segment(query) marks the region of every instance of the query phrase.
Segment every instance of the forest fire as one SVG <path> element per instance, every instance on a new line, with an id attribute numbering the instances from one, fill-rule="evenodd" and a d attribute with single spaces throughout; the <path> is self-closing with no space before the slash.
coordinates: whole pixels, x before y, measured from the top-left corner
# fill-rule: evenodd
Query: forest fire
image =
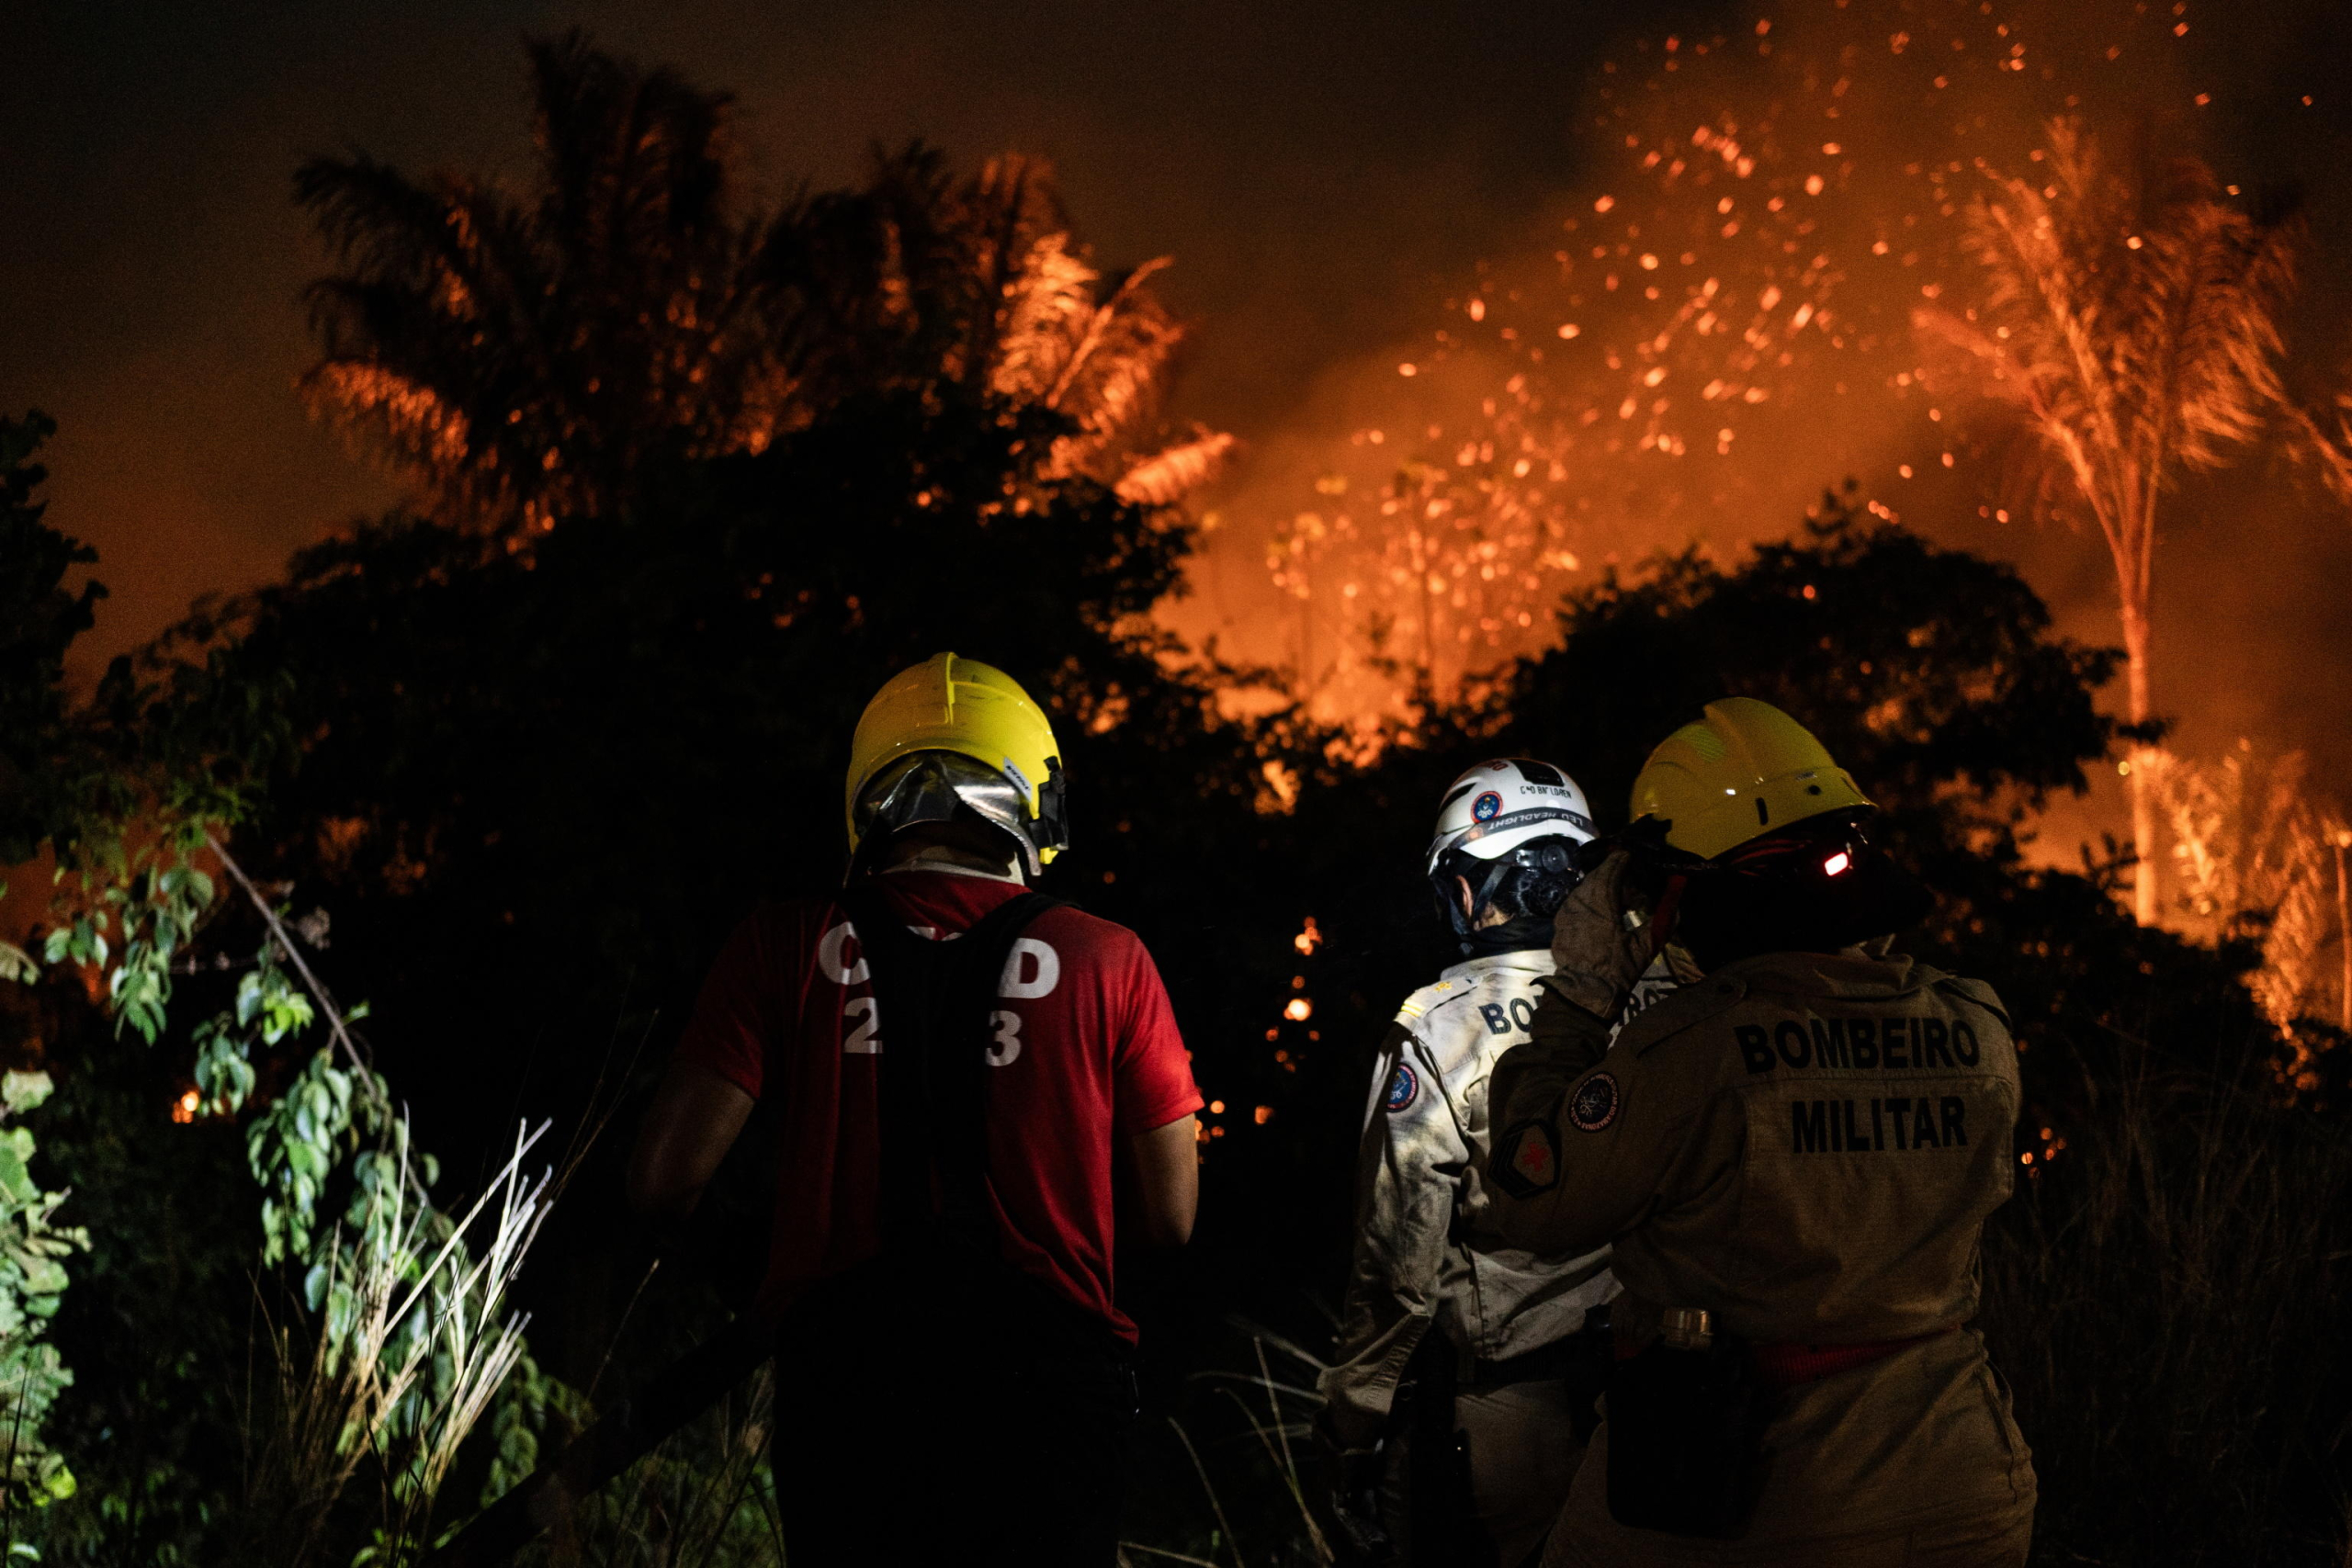
<path id="1" fill-rule="evenodd" d="M 1962 417 L 1982 394 L 1964 374 L 1938 373 L 1913 317 L 1937 321 L 1985 288 L 1969 254 L 1970 211 L 2013 170 L 2053 171 L 2051 121 L 2087 114 L 2117 133 L 2184 107 L 2157 96 L 2189 47 L 2184 7 L 2047 10 L 1979 4 L 1906 12 L 1902 28 L 1878 27 L 1866 6 L 1758 21 L 1751 34 L 1642 40 L 1589 75 L 1578 135 L 1594 152 L 1597 192 L 1561 201 L 1544 239 L 1484 265 L 1388 379 L 1370 373 L 1341 395 L 1345 436 L 1288 443 L 1227 511 L 1274 521 L 1264 547 L 1274 608 L 1226 634 L 1248 653 L 1294 668 L 1321 713 L 1363 719 L 1399 710 L 1399 666 L 1450 692 L 1473 671 L 1547 644 L 1554 600 L 1597 572 L 1693 543 L 1722 552 L 1784 530 L 1823 487 L 1852 476 L 1885 518 L 2071 516 L 2064 500 L 2041 490 L 1999 421 Z M 2273 306 L 2256 298 L 2253 332 L 2267 331 Z M 2112 67 L 2128 57 L 2138 66 L 2128 86 Z"/>
<path id="2" fill-rule="evenodd" d="M 2293 128 L 2347 123 L 2324 96 L 2352 48 L 2170 0 L 1812 0 L 1764 13 L 1642 3 L 1432 19 L 1413 7 L 1216 19 L 1119 13 L 948 34 L 922 14 L 810 101 L 877 149 L 829 162 L 789 71 L 667 64 L 674 32 L 535 37 L 497 152 L 401 98 L 397 138 L 341 96 L 288 112 L 324 155 L 268 175 L 271 221 L 307 227 L 300 340 L 267 374 L 381 477 L 383 502 L 85 680 L 104 560 L 49 505 L 107 492 L 0 386 L 0 1547 L 62 1562 L 673 1562 L 1232 1561 L 1399 1568 L 1440 1539 L 1480 1561 L 1617 1560 L 1689 1529 L 1794 1563 L 1864 1536 L 1985 1561 L 2342 1562 L 2352 1214 L 2352 833 L 2328 560 L 2352 560 L 2352 390 L 2330 345 L 2343 190 L 2269 191 Z M 960 126 L 910 40 L 935 43 L 1000 114 L 1035 69 L 1101 112 Z M 1410 212 L 1459 243 L 1394 247 L 1406 310 L 1330 257 Z M 1165 63 L 1250 54 L 1250 90 Z M 1293 374 L 1281 401 L 1187 398 Z M 904 126 L 839 89 L 922 104 Z M 1196 97 L 1232 122 L 1188 141 Z"/>

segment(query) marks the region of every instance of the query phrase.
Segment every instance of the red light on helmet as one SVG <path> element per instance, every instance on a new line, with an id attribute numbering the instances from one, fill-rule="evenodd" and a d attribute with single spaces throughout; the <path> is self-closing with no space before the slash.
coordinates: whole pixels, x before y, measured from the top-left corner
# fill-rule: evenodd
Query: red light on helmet
<path id="1" fill-rule="evenodd" d="M 1843 874 L 1850 869 L 1852 863 L 1851 855 L 1849 852 L 1841 850 L 1827 857 L 1823 863 L 1824 875 L 1834 877 Z"/>

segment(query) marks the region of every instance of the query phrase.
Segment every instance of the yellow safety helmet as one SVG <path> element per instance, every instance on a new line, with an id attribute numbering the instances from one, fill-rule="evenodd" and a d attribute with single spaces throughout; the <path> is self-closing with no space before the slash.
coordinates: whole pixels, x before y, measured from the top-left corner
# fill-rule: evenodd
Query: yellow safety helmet
<path id="1" fill-rule="evenodd" d="M 1059 750 L 1047 717 L 1014 679 L 990 665 L 944 652 L 889 679 L 871 700 L 855 728 L 845 790 L 845 812 L 853 852 L 874 820 L 877 800 L 886 795 L 907 804 L 888 825 L 938 819 L 947 813 L 919 803 L 959 801 L 1020 840 L 1033 874 L 1067 844 Z M 899 765 L 921 756 L 922 765 Z"/>
<path id="2" fill-rule="evenodd" d="M 1631 807 L 1634 820 L 1650 816 L 1666 822 L 1668 845 L 1710 860 L 1743 843 L 1811 817 L 1872 806 L 1815 736 L 1783 711 L 1758 699 L 1732 697 L 1707 704 L 1702 719 L 1679 728 L 1653 751 L 1635 782 Z"/>

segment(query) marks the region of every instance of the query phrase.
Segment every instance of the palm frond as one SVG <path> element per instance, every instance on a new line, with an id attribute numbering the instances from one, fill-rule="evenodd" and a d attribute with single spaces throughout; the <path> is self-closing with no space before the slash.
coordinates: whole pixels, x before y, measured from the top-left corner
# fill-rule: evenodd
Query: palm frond
<path id="1" fill-rule="evenodd" d="M 1113 487 L 1122 499 L 1148 505 L 1171 505 L 1211 483 L 1223 469 L 1238 444 L 1229 433 L 1204 431 L 1192 440 L 1173 446 L 1135 462 Z"/>

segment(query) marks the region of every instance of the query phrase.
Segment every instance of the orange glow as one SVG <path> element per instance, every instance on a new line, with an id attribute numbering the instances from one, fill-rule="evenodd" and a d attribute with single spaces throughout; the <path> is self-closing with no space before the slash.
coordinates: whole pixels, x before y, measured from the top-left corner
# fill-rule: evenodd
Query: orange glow
<path id="1" fill-rule="evenodd" d="M 1926 372 L 1911 317 L 1924 302 L 1973 299 L 1979 279 L 1959 247 L 1968 208 L 2003 169 L 2050 170 L 2045 119 L 2111 81 L 2103 51 L 2169 33 L 2175 20 L 2084 19 L 2028 53 L 2014 21 L 1958 1 L 1908 12 L 1893 36 L 1866 7 L 1820 7 L 1751 36 L 1658 38 L 1596 71 L 1585 85 L 1595 112 L 1580 139 L 1590 183 L 1564 189 L 1543 222 L 1458 279 L 1340 386 L 1307 426 L 1261 441 L 1241 492 L 1225 501 L 1194 599 L 1166 613 L 1173 627 L 1283 669 L 1316 719 L 1363 724 L 1408 717 L 1416 677 L 1448 697 L 1472 674 L 1552 645 L 1564 592 L 1690 540 L 1720 559 L 1751 542 L 1783 536 L 1826 484 L 1853 475 L 1873 516 L 1892 520 L 1894 489 L 1925 522 L 1974 513 L 2007 522 L 2004 464 Z M 2106 118 L 2110 107 L 2092 99 L 2075 111 Z"/>
<path id="2" fill-rule="evenodd" d="M 1293 1021 L 1305 1021 L 1312 1015 L 1313 1005 L 1309 998 L 1300 997 L 1292 999 L 1283 1010 L 1283 1016 Z"/>
<path id="3" fill-rule="evenodd" d="M 201 1104 L 201 1098 L 198 1090 L 192 1088 L 184 1092 L 174 1103 L 171 1111 L 171 1119 L 175 1123 L 185 1124 L 192 1123 Z"/>

